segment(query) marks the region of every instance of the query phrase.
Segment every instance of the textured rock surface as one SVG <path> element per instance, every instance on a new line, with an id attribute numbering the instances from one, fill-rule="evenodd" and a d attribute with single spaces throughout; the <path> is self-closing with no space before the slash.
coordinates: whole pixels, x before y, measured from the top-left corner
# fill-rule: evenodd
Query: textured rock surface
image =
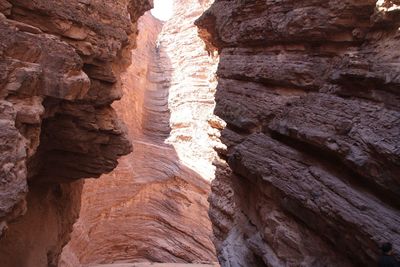
<path id="1" fill-rule="evenodd" d="M 219 260 L 223 266 L 376 266 L 379 244 L 384 241 L 392 241 L 398 258 L 400 250 L 400 182 L 399 178 L 400 166 L 400 82 L 400 10 L 398 1 L 318 1 L 261 1 L 217 0 L 196 23 L 210 51 L 218 50 L 220 55 L 215 113 L 227 122 L 227 126 L 222 132 L 222 139 L 227 148 L 218 150 L 223 160 L 217 163 L 217 177 L 213 183 L 210 199 L 210 216 L 212 221 Z"/>
<path id="2" fill-rule="evenodd" d="M 152 6 L 149 0 L 118 1 L 94 0 L 90 1 L 0 0 L 0 149 L 2 153 L 0 159 L 0 266 L 55 266 L 62 246 L 67 242 L 69 231 L 79 212 L 81 183 L 70 183 L 81 178 L 96 177 L 115 168 L 119 157 L 131 151 L 131 146 L 120 122 L 110 104 L 121 96 L 119 73 L 130 64 L 130 56 L 126 57 L 124 47 L 135 46 L 136 20 Z M 72 184 L 59 184 L 65 182 Z"/>
<path id="3" fill-rule="evenodd" d="M 215 80 L 212 74 L 216 62 L 204 49 L 204 42 L 197 36 L 197 29 L 193 23 L 210 4 L 205 2 L 181 0 L 175 2 L 175 13 L 172 19 L 164 24 L 147 14 L 140 19 L 138 45 L 132 54 L 132 61 L 141 64 L 132 64 L 122 76 L 124 97 L 113 105 L 128 126 L 130 138 L 134 146 L 134 152 L 120 160 L 119 166 L 109 175 L 105 175 L 95 182 L 86 181 L 83 192 L 82 207 L 79 221 L 75 224 L 71 242 L 64 249 L 60 266 L 73 266 L 110 263 L 137 262 L 156 262 L 195 263 L 216 261 L 214 246 L 211 241 L 212 229 L 207 213 L 208 207 L 207 197 L 210 191 L 209 181 L 213 176 L 212 160 L 216 157 L 213 148 L 216 139 L 215 132 L 209 124 L 218 122 L 212 114 L 214 104 Z"/>
<path id="4" fill-rule="evenodd" d="M 29 187 L 29 192 L 26 199 L 27 203 L 27 211 L 22 218 L 17 219 L 15 222 L 10 223 L 10 228 L 1 242 L 1 251 L 0 260 L 1 266 L 19 267 L 25 266 L 29 267 L 40 266 L 57 266 L 58 259 L 63 246 L 68 242 L 72 227 L 79 215 L 81 199 L 82 181 L 52 186 L 34 185 Z"/>
<path id="5" fill-rule="evenodd" d="M 199 38 L 197 30 L 193 23 L 210 5 L 214 1 L 208 0 L 187 1 L 183 0 L 174 0 L 175 10 L 173 18 L 167 22 L 159 39 L 160 47 L 166 47 L 165 51 L 171 62 L 170 86 L 168 100 L 168 105 L 171 115 L 170 122 L 171 132 L 168 141 L 175 149 L 181 161 L 201 175 L 205 179 L 210 180 L 214 178 L 215 169 L 212 163 L 216 155 L 214 148 L 219 145 L 219 131 L 212 127 L 221 124 L 220 120 L 212 114 L 215 106 L 214 96 L 217 83 L 215 74 L 218 63 L 218 58 L 206 52 L 204 42 Z"/>

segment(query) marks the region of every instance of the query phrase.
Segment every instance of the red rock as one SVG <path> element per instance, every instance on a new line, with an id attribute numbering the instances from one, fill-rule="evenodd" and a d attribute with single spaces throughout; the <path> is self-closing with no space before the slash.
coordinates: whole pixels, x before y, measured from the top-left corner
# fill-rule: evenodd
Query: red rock
<path id="1" fill-rule="evenodd" d="M 210 190 L 209 180 L 213 179 L 214 171 L 212 164 L 216 154 L 213 148 L 217 140 L 218 131 L 214 131 L 210 124 L 217 125 L 221 122 L 212 114 L 216 82 L 214 75 L 216 59 L 209 56 L 202 41 L 198 36 L 193 22 L 209 4 L 205 2 L 202 5 L 194 1 L 175 1 L 175 14 L 171 20 L 162 23 L 148 13 L 139 20 L 139 33 L 136 49 L 132 51 L 132 62 L 140 62 L 140 64 L 132 64 L 121 76 L 124 94 L 121 100 L 113 104 L 119 117 L 123 118 L 128 127 L 129 137 L 134 146 L 134 152 L 120 160 L 119 166 L 111 173 L 102 177 L 98 180 L 85 182 L 80 217 L 74 228 L 71 241 L 63 250 L 60 266 L 89 265 L 147 261 L 151 262 L 180 263 L 216 262 L 214 247 L 211 240 L 212 232 L 208 214 L 208 205 L 207 200 Z"/>
<path id="2" fill-rule="evenodd" d="M 62 247 L 68 240 L 72 225 L 79 212 L 81 183 L 70 183 L 81 178 L 96 177 L 115 168 L 119 157 L 132 151 L 123 126 L 109 104 L 121 96 L 114 91 L 120 91 L 119 80 L 96 81 L 97 74 L 85 73 L 85 66 L 94 65 L 107 77 L 125 68 L 130 62 L 120 63 L 121 57 L 131 40 L 133 46 L 136 33 L 136 21 L 151 5 L 150 1 L 138 0 L 115 3 L 101 0 L 83 4 L 79 1 L 59 1 L 37 0 L 31 1 L 1 0 L 0 8 L 0 121 L 2 125 L 0 148 L 2 152 L 0 159 L 1 172 L 0 177 L 0 266 L 56 266 Z"/>

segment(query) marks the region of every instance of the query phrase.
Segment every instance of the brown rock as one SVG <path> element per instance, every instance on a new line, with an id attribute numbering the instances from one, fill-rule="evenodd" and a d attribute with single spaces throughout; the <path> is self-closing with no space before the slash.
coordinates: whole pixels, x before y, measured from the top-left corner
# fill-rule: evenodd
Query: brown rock
<path id="1" fill-rule="evenodd" d="M 14 222 L 10 223 L 8 231 L 6 231 L 1 241 L 1 247 L 0 262 L 2 266 L 57 266 L 58 259 L 62 248 L 69 240 L 69 235 L 72 230 L 72 226 L 79 214 L 82 184 L 81 180 L 73 183 L 47 186 L 41 185 L 30 186 L 26 200 L 28 204 L 26 214 Z"/>
<path id="2" fill-rule="evenodd" d="M 79 183 L 68 184 L 77 179 L 98 176 L 115 168 L 119 157 L 130 152 L 131 147 L 123 127 L 110 105 L 121 94 L 115 93 L 120 85 L 117 79 L 98 85 L 96 78 L 85 72 L 85 66 L 92 64 L 97 66 L 106 76 L 123 70 L 130 62 L 120 60 L 129 42 L 128 37 L 132 39 L 132 47 L 136 34 L 136 20 L 152 6 L 149 0 L 113 2 L 99 0 L 84 4 L 79 1 L 59 1 L 37 0 L 33 1 L 3 0 L 0 4 L 0 119 L 1 126 L 0 187 L 0 266 L 55 266 L 63 245 L 67 242 L 72 225 L 79 212 L 80 194 Z M 47 224 L 47 233 L 41 236 Z M 29 193 L 26 199 L 29 179 Z"/>
<path id="3" fill-rule="evenodd" d="M 214 105 L 215 79 L 214 74 L 215 58 L 211 58 L 204 49 L 204 44 L 197 35 L 197 30 L 193 22 L 210 3 L 204 2 L 202 6 L 197 0 L 175 2 L 175 13 L 172 19 L 164 23 L 147 14 L 140 19 L 137 46 L 132 52 L 132 62 L 140 62 L 140 64 L 132 64 L 121 76 L 124 94 L 121 100 L 113 104 L 119 117 L 123 118 L 129 130 L 129 137 L 134 146 L 134 152 L 120 160 L 118 167 L 112 173 L 103 176 L 97 181 L 85 182 L 80 218 L 74 227 L 71 241 L 63 250 L 60 266 L 74 266 L 148 261 L 157 262 L 174 263 L 166 266 L 181 266 L 177 263 L 216 262 L 214 246 L 211 241 L 212 231 L 207 212 L 208 208 L 207 197 L 210 191 L 209 181 L 213 178 L 214 169 L 212 163 L 216 155 L 213 148 L 217 140 L 218 131 L 214 131 L 210 124 L 217 125 L 221 123 L 212 113 Z"/>
<path id="4" fill-rule="evenodd" d="M 219 161 L 210 199 L 210 215 L 213 225 L 218 256 L 222 266 L 376 266 L 380 242 L 389 241 L 394 244 L 396 258 L 400 248 L 398 232 L 399 219 L 399 144 L 400 139 L 398 78 L 400 58 L 398 41 L 400 20 L 397 4 L 392 1 L 226 1 L 222 0 L 216 2 L 195 22 L 211 53 L 218 49 L 220 57 L 215 113 L 228 123 L 221 136 L 227 150 L 218 149 L 219 155 L 229 163 Z"/>
<path id="5" fill-rule="evenodd" d="M 400 112 L 384 108 L 380 105 L 358 100 L 346 100 L 339 97 L 322 94 L 310 94 L 305 98 L 293 104 L 290 109 L 286 110 L 270 124 L 270 128 L 278 133 L 300 141 L 308 143 L 330 153 L 360 175 L 361 183 L 365 185 L 371 182 L 371 189 L 380 190 L 385 190 L 386 197 L 393 196 L 393 204 L 400 203 L 399 159 L 400 154 L 397 145 L 400 141 L 399 131 L 400 127 Z M 307 117 L 302 116 L 306 113 Z M 311 110 L 306 111 L 309 107 Z"/>

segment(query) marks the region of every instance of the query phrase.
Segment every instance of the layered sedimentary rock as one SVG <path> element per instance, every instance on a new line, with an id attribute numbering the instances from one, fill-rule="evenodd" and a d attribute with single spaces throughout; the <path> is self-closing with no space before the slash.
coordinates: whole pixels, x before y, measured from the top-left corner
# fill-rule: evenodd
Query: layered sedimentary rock
<path id="1" fill-rule="evenodd" d="M 197 36 L 197 29 L 193 23 L 210 4 L 194 0 L 175 1 L 175 11 L 172 19 L 162 24 L 149 13 L 142 17 L 139 24 L 138 44 L 132 55 L 133 64 L 122 75 L 124 97 L 113 105 L 128 127 L 130 138 L 134 146 L 134 152 L 120 160 L 119 166 L 109 175 L 105 175 L 96 181 L 85 181 L 80 218 L 75 225 L 71 241 L 64 249 L 60 266 L 73 266 L 97 264 L 136 262 L 194 263 L 216 261 L 215 252 L 211 239 L 212 231 L 207 212 L 208 206 L 207 198 L 210 191 L 209 180 L 213 178 L 213 169 L 212 162 L 216 154 L 213 149 L 217 138 L 217 132 L 210 125 L 220 123 L 211 113 L 214 107 L 215 77 L 212 72 L 217 61 L 204 50 L 204 42 Z"/>
<path id="2" fill-rule="evenodd" d="M 217 155 L 214 148 L 220 146 L 219 131 L 215 129 L 215 125 L 221 125 L 222 121 L 212 113 L 216 104 L 214 98 L 217 81 L 215 76 L 218 59 L 215 55 L 205 50 L 205 44 L 199 37 L 194 22 L 211 4 L 212 0 L 199 0 L 195 1 L 175 0 L 174 5 L 175 10 L 173 19 L 167 22 L 159 39 L 159 44 L 166 48 L 166 52 L 170 60 L 172 69 L 168 101 L 171 116 L 170 120 L 171 132 L 168 143 L 173 145 L 181 161 L 198 173 L 204 178 L 210 181 L 214 178 L 215 167 L 211 164 Z"/>
<path id="3" fill-rule="evenodd" d="M 119 73 L 130 64 L 130 57 L 125 55 L 134 46 L 137 28 L 136 21 L 147 10 L 151 8 L 151 1 L 145 0 L 120 1 L 92 0 L 55 1 L 43 0 L 0 0 L 0 148 L 1 152 L 0 161 L 0 266 L 56 266 L 62 246 L 68 241 L 68 235 L 79 212 L 81 182 L 73 182 L 81 178 L 96 177 L 115 168 L 119 157 L 131 152 L 131 146 L 120 122 L 110 104 L 121 96 Z"/>
<path id="4" fill-rule="evenodd" d="M 217 176 L 212 186 L 210 216 L 212 221 L 219 260 L 223 266 L 376 266 L 380 242 L 393 242 L 396 258 L 400 251 L 400 93 L 400 16 L 399 1 L 318 1 L 260 1 L 218 0 L 196 22 L 210 52 L 218 50 L 220 57 L 215 113 L 227 122 L 227 126 L 222 132 L 222 141 L 228 148 L 218 150 L 223 159 L 217 163 Z"/>

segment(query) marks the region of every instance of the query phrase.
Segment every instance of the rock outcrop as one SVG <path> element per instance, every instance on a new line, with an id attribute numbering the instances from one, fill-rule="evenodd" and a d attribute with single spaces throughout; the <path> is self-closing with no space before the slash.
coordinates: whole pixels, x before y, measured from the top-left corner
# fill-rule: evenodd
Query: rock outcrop
<path id="1" fill-rule="evenodd" d="M 215 167 L 211 164 L 217 155 L 214 148 L 220 146 L 219 131 L 214 128 L 224 123 L 212 113 L 215 107 L 215 94 L 217 83 L 215 74 L 219 59 L 213 54 L 206 52 L 204 42 L 199 38 L 194 21 L 214 2 L 210 0 L 174 0 L 174 6 L 175 10 L 173 18 L 167 22 L 159 39 L 160 45 L 166 47 L 167 54 L 170 59 L 172 69 L 168 101 L 171 116 L 170 120 L 171 132 L 167 142 L 174 147 L 181 161 L 198 173 L 205 179 L 211 181 L 215 175 Z"/>
<path id="2" fill-rule="evenodd" d="M 136 20 L 153 5 L 150 0 L 113 1 L 101 0 L 63 0 L 59 1 L 45 0 L 0 0 L 0 152 L 0 265 L 9 267 L 40 266 L 56 266 L 62 246 L 66 243 L 73 224 L 79 213 L 81 183 L 78 179 L 99 176 L 115 168 L 119 157 L 131 152 L 131 146 L 124 129 L 110 104 L 122 96 L 119 75 L 130 63 L 130 56 L 125 55 L 134 47 L 137 30 Z"/>
<path id="3" fill-rule="evenodd" d="M 222 141 L 228 148 L 218 150 L 222 159 L 217 164 L 217 176 L 212 186 L 210 214 L 213 225 L 218 256 L 222 266 L 376 266 L 380 243 L 386 241 L 393 242 L 396 257 L 400 256 L 400 85 L 400 2 L 392 0 L 340 1 L 312 1 L 218 0 L 195 22 L 210 51 L 218 51 L 220 56 L 215 113 L 228 123 L 222 134 Z"/>
<path id="4" fill-rule="evenodd" d="M 195 263 L 216 261 L 214 246 L 211 241 L 212 231 L 208 213 L 208 205 L 207 198 L 210 192 L 210 182 L 214 173 L 212 162 L 216 155 L 213 149 L 219 133 L 210 126 L 219 122 L 213 115 L 215 89 L 216 85 L 214 70 L 216 59 L 208 55 L 204 48 L 204 42 L 197 36 L 197 28 L 193 23 L 211 3 L 195 0 L 175 1 L 174 16 L 164 24 L 148 13 L 140 19 L 137 47 L 132 53 L 133 64 L 121 76 L 124 94 L 122 100 L 113 104 L 119 117 L 123 118 L 128 127 L 129 137 L 134 147 L 133 153 L 121 159 L 118 167 L 111 173 L 95 181 L 85 181 L 82 197 L 82 207 L 79 220 L 75 225 L 71 241 L 65 248 L 62 255 L 60 266 L 71 266 L 135 262 Z"/>

